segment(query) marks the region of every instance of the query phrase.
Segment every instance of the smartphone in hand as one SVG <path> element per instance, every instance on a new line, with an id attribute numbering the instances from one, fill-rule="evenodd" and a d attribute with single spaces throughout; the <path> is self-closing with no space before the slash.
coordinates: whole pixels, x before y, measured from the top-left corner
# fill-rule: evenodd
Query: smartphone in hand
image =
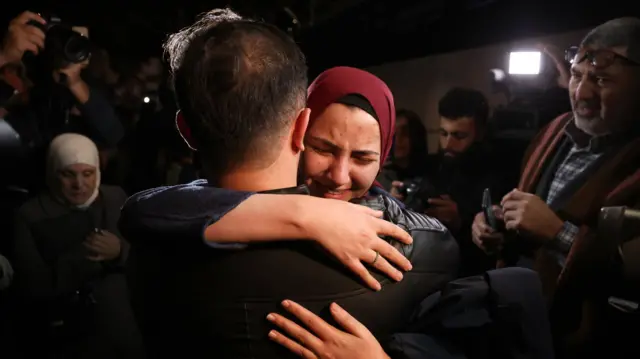
<path id="1" fill-rule="evenodd" d="M 499 230 L 499 224 L 498 220 L 495 215 L 493 208 L 493 204 L 491 196 L 490 188 L 485 188 L 483 194 L 482 203 L 482 207 L 485 219 L 488 225 L 495 231 Z"/>

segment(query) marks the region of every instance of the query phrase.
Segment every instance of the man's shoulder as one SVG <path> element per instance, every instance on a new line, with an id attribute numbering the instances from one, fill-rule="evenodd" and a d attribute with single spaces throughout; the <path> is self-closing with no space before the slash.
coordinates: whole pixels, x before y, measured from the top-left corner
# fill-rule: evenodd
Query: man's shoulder
<path id="1" fill-rule="evenodd" d="M 137 193 L 128 198 L 124 206 L 123 210 L 130 210 L 141 211 L 148 215 L 155 215 L 159 217 L 170 217 L 174 215 L 181 217 L 180 213 L 188 213 L 222 205 L 228 202 L 235 203 L 249 196 L 254 193 L 237 191 L 213 187 L 205 180 L 198 180 L 190 183 L 172 186 L 166 186 L 149 189 Z"/>
<path id="2" fill-rule="evenodd" d="M 374 209 L 382 211 L 386 219 L 403 228 L 408 231 L 422 230 L 445 233 L 447 229 L 440 221 L 435 218 L 409 210 L 400 205 L 396 200 L 387 195 L 382 194 L 374 197 L 366 198 L 361 204 Z"/>
<path id="3" fill-rule="evenodd" d="M 538 132 L 537 139 L 540 140 L 545 140 L 548 136 L 553 136 L 559 132 L 564 130 L 568 123 L 573 119 L 573 115 L 570 111 L 557 117 L 546 125 Z"/>
<path id="4" fill-rule="evenodd" d="M 446 227 L 438 220 L 432 217 L 405 209 L 392 198 L 383 195 L 368 199 L 363 205 L 383 211 L 385 218 L 408 232 L 413 237 L 413 243 L 408 245 L 392 240 L 391 244 L 412 262 L 413 268 L 412 273 L 450 273 L 452 278 L 458 270 L 460 260 L 458 244 Z"/>
<path id="5" fill-rule="evenodd" d="M 120 231 L 126 237 L 138 235 L 150 238 L 155 237 L 192 237 L 201 238 L 203 229 L 210 223 L 220 218 L 253 194 L 252 192 L 244 192 L 212 187 L 207 181 L 199 180 L 188 184 L 160 187 L 147 190 L 134 194 L 125 203 L 122 209 L 119 224 Z"/>
<path id="6" fill-rule="evenodd" d="M 536 152 L 553 142 L 553 139 L 557 137 L 560 132 L 563 132 L 568 123 L 574 118 L 571 112 L 560 115 L 541 129 L 530 142 L 526 151 L 523 157 L 524 160 L 522 164 L 525 166 L 533 160 L 535 160 L 534 155 Z"/>
<path id="7" fill-rule="evenodd" d="M 160 196 L 171 196 L 178 193 L 186 193 L 204 189 L 209 186 L 206 180 L 198 180 L 187 184 L 183 184 L 171 186 L 164 186 L 152 188 L 138 192 L 129 197 L 128 202 L 138 202 L 143 201 L 148 199 L 157 198 Z"/>

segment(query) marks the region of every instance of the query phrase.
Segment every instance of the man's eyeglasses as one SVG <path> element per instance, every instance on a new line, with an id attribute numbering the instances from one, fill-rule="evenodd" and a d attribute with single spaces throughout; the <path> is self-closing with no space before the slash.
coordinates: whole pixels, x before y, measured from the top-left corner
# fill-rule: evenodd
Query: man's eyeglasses
<path id="1" fill-rule="evenodd" d="M 591 65 L 596 68 L 605 68 L 609 66 L 617 59 L 622 61 L 629 65 L 640 66 L 640 64 L 634 61 L 609 50 L 602 49 L 596 50 L 582 48 L 575 46 L 565 51 L 565 60 L 571 64 L 578 64 L 586 60 L 588 60 Z"/>

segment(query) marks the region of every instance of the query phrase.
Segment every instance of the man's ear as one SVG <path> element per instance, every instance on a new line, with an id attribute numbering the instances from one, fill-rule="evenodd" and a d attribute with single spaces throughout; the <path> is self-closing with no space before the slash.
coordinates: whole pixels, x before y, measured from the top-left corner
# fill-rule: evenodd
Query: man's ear
<path id="1" fill-rule="evenodd" d="M 177 129 L 181 136 L 192 151 L 197 151 L 197 147 L 193 138 L 191 134 L 191 130 L 187 124 L 185 120 L 183 115 L 179 109 L 176 114 L 176 118 L 175 120 Z"/>
<path id="2" fill-rule="evenodd" d="M 295 151 L 304 151 L 304 138 L 306 133 L 310 118 L 311 110 L 308 108 L 303 108 L 298 114 L 296 118 L 292 127 L 292 133 L 291 137 L 292 141 L 291 145 Z"/>

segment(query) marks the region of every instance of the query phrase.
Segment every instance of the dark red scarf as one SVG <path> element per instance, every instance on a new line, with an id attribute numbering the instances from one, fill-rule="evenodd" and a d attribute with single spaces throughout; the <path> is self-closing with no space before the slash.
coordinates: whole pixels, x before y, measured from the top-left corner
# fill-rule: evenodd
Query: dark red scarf
<path id="1" fill-rule="evenodd" d="M 381 135 L 381 148 L 380 167 L 384 164 L 391 151 L 395 132 L 395 108 L 393 96 L 389 88 L 381 79 L 366 71 L 349 67 L 334 67 L 320 74 L 308 88 L 308 106 L 311 110 L 310 124 L 330 105 L 349 95 L 358 95 L 366 99 L 375 111 L 375 117 L 378 121 Z M 373 186 L 383 187 L 376 181 Z"/>

